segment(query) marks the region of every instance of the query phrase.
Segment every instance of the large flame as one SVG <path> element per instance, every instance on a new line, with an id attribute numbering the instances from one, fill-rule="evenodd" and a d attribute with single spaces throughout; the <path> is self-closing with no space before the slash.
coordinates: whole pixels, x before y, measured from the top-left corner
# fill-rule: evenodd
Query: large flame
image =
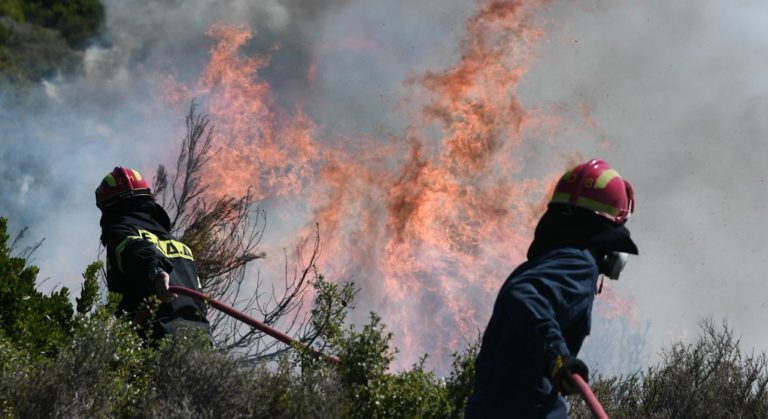
<path id="1" fill-rule="evenodd" d="M 321 270 L 331 279 L 356 281 L 362 289 L 357 307 L 378 311 L 395 334 L 402 366 L 428 351 L 442 363 L 448 353 L 475 339 L 489 316 L 498 286 L 515 266 L 522 261 L 554 174 L 543 179 L 523 177 L 524 158 L 519 151 L 527 132 L 552 120 L 529 113 L 516 94 L 517 85 L 530 66 L 533 44 L 544 34 L 530 23 L 530 14 L 547 1 L 478 0 L 476 13 L 467 21 L 467 32 L 459 47 L 460 59 L 452 68 L 411 78 L 405 84 L 413 98 L 423 103 L 423 112 L 414 116 L 404 134 L 394 139 L 362 134 L 355 139 L 318 138 L 315 124 L 298 103 L 295 109 L 279 109 L 269 84 L 259 78 L 259 71 L 269 65 L 269 56 L 241 56 L 241 48 L 254 34 L 249 28 L 217 25 L 207 32 L 216 41 L 209 64 L 195 86 L 170 88 L 172 98 L 207 96 L 208 110 L 222 148 L 213 158 L 208 170 L 217 181 L 209 193 L 239 196 L 249 189 L 260 199 L 273 199 L 305 209 L 307 216 L 293 230 L 297 236 L 319 221 L 324 248 Z M 317 77 L 318 67 L 313 63 L 306 72 L 310 83 Z"/>

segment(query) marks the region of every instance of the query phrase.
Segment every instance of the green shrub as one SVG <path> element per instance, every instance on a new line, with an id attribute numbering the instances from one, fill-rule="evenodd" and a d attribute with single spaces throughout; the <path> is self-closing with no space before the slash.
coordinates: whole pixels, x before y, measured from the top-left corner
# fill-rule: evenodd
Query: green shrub
<path id="1" fill-rule="evenodd" d="M 150 417 L 184 418 L 195 417 L 205 418 L 224 417 L 254 417 L 257 408 L 252 397 L 255 390 L 254 381 L 248 371 L 231 358 L 210 350 L 210 341 L 208 336 L 190 331 L 166 339 L 158 350 L 157 362 L 151 375 L 152 389 L 143 403 L 144 413 Z"/>
<path id="2" fill-rule="evenodd" d="M 37 361 L 24 376 L 11 377 L 9 400 L 14 413 L 22 417 L 97 417 L 131 415 L 139 410 L 139 401 L 143 400 L 149 383 L 147 370 L 153 356 L 153 351 L 147 349 L 128 323 L 95 316 L 80 323 L 73 339 L 55 358 Z M 5 375 L 3 381 L 10 380 Z"/>
<path id="3" fill-rule="evenodd" d="M 393 373 L 389 367 L 397 351 L 390 346 L 392 336 L 373 312 L 370 321 L 359 330 L 340 328 L 355 293 L 352 283 L 341 286 L 327 282 L 320 275 L 315 283 L 317 297 L 312 314 L 312 324 L 319 333 L 313 340 L 315 344 L 338 353 L 342 361 L 340 365 L 332 365 L 308 352 L 287 347 L 274 360 L 248 364 L 235 353 L 223 353 L 213 348 L 209 337 L 193 331 L 176 335 L 159 342 L 145 342 L 136 327 L 126 321 L 112 316 L 117 301 L 113 294 L 108 295 L 106 305 L 100 305 L 99 281 L 103 266 L 97 261 L 86 268 L 75 311 L 66 288 L 46 296 L 35 289 L 36 267 L 27 265 L 25 258 L 12 256 L 7 244 L 6 219 L 0 221 L 0 416 L 12 417 L 152 417 L 175 418 L 253 417 L 274 418 L 357 417 L 375 418 L 392 417 L 425 418 L 461 417 L 471 383 L 476 347 L 454 357 L 454 370 L 446 382 L 425 369 L 426 355 L 409 370 Z"/>
<path id="4" fill-rule="evenodd" d="M 7 222 L 6 218 L 0 218 L 0 329 L 10 342 L 35 356 L 52 356 L 71 334 L 73 325 L 73 311 L 69 298 L 69 292 L 66 287 L 47 296 L 36 290 L 37 266 L 27 266 L 25 258 L 13 256 L 8 245 Z"/>
<path id="5" fill-rule="evenodd" d="M 0 17 L 7 16 L 14 20 L 18 22 L 22 22 L 25 20 L 24 13 L 22 5 L 23 2 L 18 0 L 0 0 Z"/>
<path id="6" fill-rule="evenodd" d="M 67 1 L 49 0 L 24 0 L 22 6 L 26 20 L 48 28 L 54 29 L 60 32 L 70 45 L 76 48 L 82 48 L 87 40 L 98 34 L 104 19 L 104 7 L 100 0 L 71 0 Z"/>
<path id="7" fill-rule="evenodd" d="M 78 314 L 85 315 L 93 310 L 100 296 L 99 280 L 99 276 L 103 268 L 103 263 L 98 261 L 89 265 L 83 275 L 84 281 L 82 284 L 80 297 L 76 299 L 76 306 Z"/>
<path id="8" fill-rule="evenodd" d="M 82 51 L 99 33 L 104 20 L 104 7 L 100 0 L 0 0 L 0 88 L 6 89 L 12 87 L 20 99 L 24 97 L 25 92 L 42 79 L 56 76 L 60 74 L 70 74 L 81 69 Z"/>
<path id="9" fill-rule="evenodd" d="M 87 267 L 75 311 L 66 288 L 45 296 L 34 287 L 38 271 L 8 245 L 7 221 L 0 217 L 0 417 L 115 417 L 212 418 L 216 417 L 291 418 L 462 418 L 468 396 L 472 391 L 478 344 L 470 344 L 463 352 L 454 354 L 451 374 L 443 380 L 425 368 L 427 355 L 407 370 L 392 372 L 391 365 L 397 352 L 380 317 L 371 312 L 370 321 L 361 328 L 341 328 L 346 309 L 354 295 L 352 287 L 338 287 L 320 278 L 317 283 L 318 294 L 312 321 L 320 333 L 313 339 L 340 357 L 340 365 L 333 365 L 304 351 L 288 347 L 276 353 L 275 358 L 254 363 L 234 352 L 226 353 L 212 347 L 208 336 L 192 329 L 158 342 L 146 342 L 132 323 L 112 316 L 117 300 L 111 293 L 100 305 L 99 285 L 101 265 L 97 262 Z M 744 354 L 729 327 L 703 322 L 701 335 L 693 343 L 677 343 L 663 353 L 659 364 L 620 378 L 592 376 L 592 389 L 612 418 L 669 418 L 768 417 L 768 363 L 764 354 Z M 592 417 L 581 400 L 569 396 L 571 418 Z"/>
<path id="10" fill-rule="evenodd" d="M 409 370 L 393 374 L 388 372 L 397 351 L 390 347 L 391 333 L 386 332 L 380 318 L 375 313 L 371 313 L 371 321 L 358 332 L 351 328 L 341 345 L 339 373 L 341 382 L 345 389 L 351 409 L 357 417 L 376 418 L 441 418 L 449 416 L 451 408 L 446 387 L 432 372 L 425 371 L 426 355 Z"/>
<path id="11" fill-rule="evenodd" d="M 463 418 L 467 402 L 474 389 L 475 377 L 475 360 L 479 351 L 480 344 L 478 338 L 477 342 L 469 344 L 462 353 L 453 353 L 452 369 L 446 383 L 447 396 L 449 404 L 451 407 L 450 418 Z"/>
<path id="12" fill-rule="evenodd" d="M 744 354 L 740 348 L 739 342 L 727 326 L 717 327 L 710 320 L 701 323 L 701 334 L 692 344 L 677 343 L 662 353 L 662 360 L 660 364 L 627 376 L 609 378 L 595 377 L 592 387 L 609 416 L 627 418 L 763 418 L 768 417 L 768 370 L 765 354 Z M 571 398 L 572 417 L 579 418 L 591 417 L 586 408 L 577 398 Z"/>

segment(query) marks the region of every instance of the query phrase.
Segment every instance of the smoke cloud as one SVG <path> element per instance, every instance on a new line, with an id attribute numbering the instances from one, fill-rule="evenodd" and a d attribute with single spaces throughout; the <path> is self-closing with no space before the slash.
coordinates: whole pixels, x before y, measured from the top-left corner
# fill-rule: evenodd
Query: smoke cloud
<path id="1" fill-rule="evenodd" d="M 602 155 L 636 186 L 637 214 L 628 224 L 640 247 L 640 257 L 632 258 L 620 282 L 611 284 L 616 291 L 635 298 L 639 330 L 648 322 L 647 345 L 650 355 L 676 339 L 697 334 L 697 324 L 702 318 L 726 319 L 741 337 L 746 348 L 768 349 L 768 336 L 763 331 L 766 318 L 766 301 L 760 256 L 768 225 L 760 213 L 766 202 L 764 192 L 767 166 L 761 161 L 766 152 L 766 62 L 759 56 L 768 41 L 768 33 L 758 21 L 766 12 L 766 5 L 756 1 L 736 3 L 709 1 L 694 5 L 656 1 L 618 5 L 604 0 L 580 6 L 559 4 L 545 12 L 549 21 L 561 29 L 549 32 L 549 41 L 540 45 L 539 56 L 522 87 L 521 97 L 529 107 L 565 103 L 575 119 L 577 102 L 587 108 L 596 128 L 585 130 L 575 123 L 560 141 L 585 155 Z"/>
<path id="2" fill-rule="evenodd" d="M 541 37 L 531 43 L 534 58 L 521 73 L 519 83 L 507 86 L 515 94 L 526 117 L 538 125 L 522 131 L 519 146 L 508 157 L 518 165 L 505 180 L 542 180 L 529 188 L 545 188 L 550 178 L 579 156 L 604 158 L 633 183 L 638 198 L 636 215 L 628 223 L 640 248 L 640 256 L 631 259 L 620 281 L 606 284 L 613 296 L 621 296 L 623 317 L 619 326 L 609 312 L 607 295 L 598 296 L 596 310 L 604 312 L 593 321 L 594 335 L 584 348 L 587 358 L 602 371 L 625 372 L 651 360 L 659 348 L 694 332 L 702 317 L 726 318 L 742 334 L 745 346 L 768 349 L 768 337 L 762 332 L 768 302 L 760 263 L 768 222 L 760 215 L 765 206 L 767 74 L 763 53 L 768 34 L 759 18 L 768 7 L 759 2 L 709 1 L 690 7 L 656 0 L 618 4 L 611 2 L 520 2 L 529 5 L 531 27 L 541 29 Z M 238 52 L 241 57 L 269 56 L 269 63 L 258 71 L 258 79 L 269 84 L 276 108 L 294 110 L 297 106 L 312 120 L 317 143 L 345 138 L 351 146 L 365 147 L 370 142 L 407 138 L 416 115 L 424 115 L 424 76 L 455 68 L 462 58 L 467 22 L 482 7 L 469 1 L 108 1 L 104 37 L 84 53 L 83 75 L 53 78 L 21 104 L 5 94 L 0 108 L 0 215 L 10 217 L 12 232 L 28 224 L 30 239 L 47 238 L 34 262 L 40 266 L 44 290 L 59 286 L 78 288 L 81 270 L 98 256 L 98 211 L 93 204 L 93 188 L 115 164 L 130 166 L 151 174 L 158 163 L 173 162 L 181 138 L 187 101 L 169 102 L 162 94 L 169 78 L 179 85 L 195 86 L 217 40 L 205 34 L 212 24 L 234 25 L 256 31 Z M 433 301 L 423 299 L 419 318 L 391 318 L 390 322 L 408 322 L 411 331 L 429 326 L 429 311 L 450 302 L 463 302 L 474 311 L 466 314 L 466 341 L 472 341 L 489 316 L 497 287 L 520 260 L 509 260 L 492 266 L 478 258 L 482 286 L 463 286 L 454 294 L 435 292 Z M 440 132 L 439 122 L 425 130 L 421 147 L 394 148 L 378 169 L 393 168 L 391 185 L 421 178 L 433 163 Z M 288 208 L 285 201 L 265 201 L 270 219 L 264 244 L 273 248 L 290 247 L 295 237 L 284 237 L 302 226 L 293 217 L 306 217 L 308 214 L 323 213 L 296 203 Z M 443 274 L 428 279 L 425 285 L 440 290 L 443 281 L 458 281 L 438 248 L 422 248 L 421 258 L 435 258 Z M 352 280 L 374 267 L 384 250 L 370 247 L 350 259 L 355 272 L 345 272 Z M 375 306 L 387 284 L 369 282 L 369 295 L 364 288 L 357 320 Z M 392 190 L 401 211 L 412 209 L 424 195 L 408 195 L 413 190 Z M 462 242 L 484 256 L 500 237 Z M 384 204 L 365 206 L 379 211 L 349 223 L 384 218 L 394 209 Z M 537 202 L 520 202 L 508 210 L 535 213 Z M 517 247 L 507 254 L 519 254 L 529 238 L 521 226 Z M 504 157 L 511 150 L 489 143 L 488 153 Z M 348 172 L 326 165 L 325 176 L 343 178 Z M 450 363 L 445 356 L 431 360 L 438 370 Z M 444 355 L 444 350 L 424 343 L 418 348 Z M 634 356 L 617 356 L 605 353 L 606 346 Z M 463 313 L 436 321 L 443 328 Z M 617 346 L 615 330 L 621 329 L 625 342 Z M 396 332 L 410 330 L 406 324 L 394 324 Z M 374 201 L 388 195 L 367 195 Z M 329 247 L 333 236 L 322 237 Z M 331 266 L 348 261 L 326 261 Z"/>

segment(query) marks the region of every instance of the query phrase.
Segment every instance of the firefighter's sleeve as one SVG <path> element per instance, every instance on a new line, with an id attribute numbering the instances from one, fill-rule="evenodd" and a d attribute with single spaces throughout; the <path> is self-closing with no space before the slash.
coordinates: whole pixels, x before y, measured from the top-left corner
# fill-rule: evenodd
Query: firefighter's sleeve
<path id="1" fill-rule="evenodd" d="M 149 280 L 151 275 L 158 268 L 170 273 L 173 268 L 172 265 L 158 249 L 154 243 L 142 237 L 134 230 L 121 229 L 111 233 L 112 238 L 107 245 L 107 250 L 111 254 L 116 265 L 112 268 L 119 270 L 126 277 L 138 281 Z"/>
<path id="2" fill-rule="evenodd" d="M 510 284 L 508 289 L 504 293 L 504 303 L 507 314 L 518 333 L 523 337 L 523 343 L 528 350 L 533 353 L 539 353 L 543 352 L 548 360 L 553 359 L 560 355 L 566 355 L 570 354 L 558 323 L 552 301 L 556 293 L 552 292 L 545 284 L 535 279 L 523 279 Z"/>

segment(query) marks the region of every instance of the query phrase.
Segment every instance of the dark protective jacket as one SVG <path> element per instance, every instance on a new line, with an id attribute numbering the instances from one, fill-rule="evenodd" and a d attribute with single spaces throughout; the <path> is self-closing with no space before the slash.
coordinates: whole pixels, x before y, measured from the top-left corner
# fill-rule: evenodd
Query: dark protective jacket
<path id="1" fill-rule="evenodd" d="M 549 364 L 558 355 L 577 355 L 584 339 L 590 332 L 592 307 L 599 270 L 595 259 L 586 248 L 562 247 L 546 251 L 519 266 L 507 279 L 498 294 L 490 321 L 483 336 L 481 348 L 476 361 L 476 378 L 474 394 L 470 397 L 465 418 L 567 418 L 565 399 L 558 395 L 547 377 Z"/>
<path id="2" fill-rule="evenodd" d="M 170 221 L 166 212 L 152 200 L 147 198 L 131 198 L 104 210 L 101 221 L 102 233 L 101 240 L 107 250 L 107 282 L 109 291 L 120 293 L 123 297 L 118 309 L 137 319 L 142 317 L 140 306 L 142 301 L 147 297 L 155 294 L 153 275 L 159 267 L 170 275 L 170 284 L 189 288 L 200 291 L 200 286 L 193 255 L 189 247 L 174 238 L 170 233 Z M 161 304 L 156 316 L 151 322 L 153 334 L 158 338 L 173 332 L 182 324 L 209 330 L 205 304 L 186 296 L 179 295 L 169 303 Z"/>

